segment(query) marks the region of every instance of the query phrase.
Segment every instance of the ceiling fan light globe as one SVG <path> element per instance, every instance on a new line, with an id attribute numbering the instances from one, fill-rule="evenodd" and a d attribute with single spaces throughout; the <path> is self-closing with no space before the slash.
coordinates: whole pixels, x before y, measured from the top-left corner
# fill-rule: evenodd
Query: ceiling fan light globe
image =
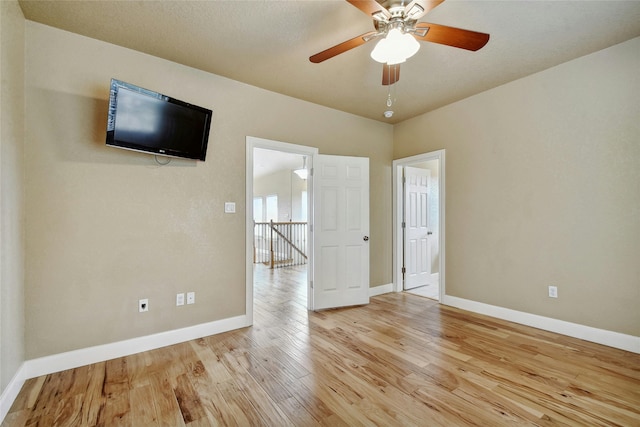
<path id="1" fill-rule="evenodd" d="M 405 33 L 396 28 L 392 28 L 386 37 L 378 42 L 371 54 L 372 59 L 378 62 L 393 65 L 405 62 L 408 58 L 412 56 L 419 50 L 420 46 L 418 42 L 412 35 Z"/>
<path id="2" fill-rule="evenodd" d="M 396 27 L 390 29 L 385 39 L 389 40 L 392 44 L 400 43 L 403 38 L 403 32 L 398 28 L 394 28 Z"/>
<path id="3" fill-rule="evenodd" d="M 373 50 L 370 55 L 375 61 L 382 63 L 386 63 L 387 58 L 391 52 L 391 48 L 387 39 L 385 38 L 378 42 Z"/>
<path id="4" fill-rule="evenodd" d="M 420 44 L 411 34 L 405 33 L 403 36 L 403 42 L 402 47 L 403 53 L 407 59 L 414 55 L 418 52 L 420 48 Z"/>

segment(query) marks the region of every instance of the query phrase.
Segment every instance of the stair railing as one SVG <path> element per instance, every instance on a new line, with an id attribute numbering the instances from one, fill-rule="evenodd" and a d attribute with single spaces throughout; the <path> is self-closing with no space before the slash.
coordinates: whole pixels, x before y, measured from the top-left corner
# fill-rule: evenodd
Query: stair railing
<path id="1" fill-rule="evenodd" d="M 268 222 L 254 222 L 254 263 L 262 263 L 269 266 L 271 269 L 296 265 L 307 264 L 307 222 L 278 222 L 270 221 Z"/>

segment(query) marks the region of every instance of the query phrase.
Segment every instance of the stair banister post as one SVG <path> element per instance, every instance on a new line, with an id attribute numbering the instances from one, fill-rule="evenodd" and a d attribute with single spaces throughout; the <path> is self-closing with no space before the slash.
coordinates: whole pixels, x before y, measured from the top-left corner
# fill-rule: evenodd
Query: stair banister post
<path id="1" fill-rule="evenodd" d="M 273 232 L 274 228 L 273 224 L 273 220 L 271 218 L 270 223 L 270 268 L 274 270 L 274 257 L 273 238 Z"/>

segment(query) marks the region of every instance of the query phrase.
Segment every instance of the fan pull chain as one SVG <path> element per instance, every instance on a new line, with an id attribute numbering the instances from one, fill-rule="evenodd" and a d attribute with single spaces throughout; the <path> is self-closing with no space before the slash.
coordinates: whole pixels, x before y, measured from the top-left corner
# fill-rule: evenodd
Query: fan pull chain
<path id="1" fill-rule="evenodd" d="M 398 72 L 397 67 L 394 67 L 394 80 L 393 78 L 394 83 L 388 85 L 388 94 L 386 102 L 387 109 L 384 113 L 385 118 L 391 118 L 394 113 L 391 108 L 396 99 L 395 92 L 395 85 L 397 81 L 398 76 L 397 75 Z M 391 66 L 388 64 L 385 65 L 389 68 L 388 74 L 391 75 Z M 393 98 L 392 95 L 392 89 L 393 91 Z M 393 85 L 393 90 L 392 88 Z"/>

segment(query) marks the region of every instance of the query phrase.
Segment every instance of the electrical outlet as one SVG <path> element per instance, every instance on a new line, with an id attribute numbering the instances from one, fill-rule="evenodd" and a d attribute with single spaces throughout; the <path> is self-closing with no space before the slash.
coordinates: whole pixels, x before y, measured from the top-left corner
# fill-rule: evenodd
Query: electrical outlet
<path id="1" fill-rule="evenodd" d="M 188 292 L 187 295 L 187 304 L 194 304 L 195 302 L 195 292 Z"/>
<path id="2" fill-rule="evenodd" d="M 548 296 L 552 298 L 558 298 L 558 291 L 556 286 L 549 286 L 548 289 Z"/>
<path id="3" fill-rule="evenodd" d="M 181 306 L 185 304 L 185 294 L 183 293 L 178 293 L 176 296 L 176 306 Z"/>
<path id="4" fill-rule="evenodd" d="M 139 311 L 140 313 L 149 311 L 149 306 L 148 299 L 141 299 L 140 298 L 138 308 L 139 306 Z"/>

